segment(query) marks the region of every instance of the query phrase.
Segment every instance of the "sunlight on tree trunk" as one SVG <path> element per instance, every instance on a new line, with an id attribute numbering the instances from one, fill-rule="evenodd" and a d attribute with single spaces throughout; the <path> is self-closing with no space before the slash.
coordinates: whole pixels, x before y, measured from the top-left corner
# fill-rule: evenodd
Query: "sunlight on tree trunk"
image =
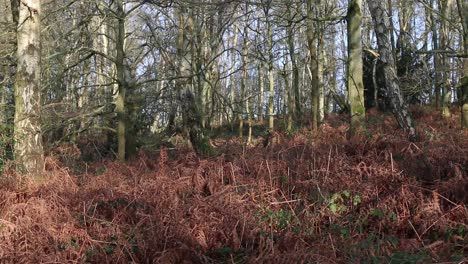
<path id="1" fill-rule="evenodd" d="M 317 39 L 315 35 L 314 26 L 314 21 L 312 20 L 313 14 L 314 0 L 308 0 L 307 5 L 307 37 L 309 48 L 310 64 L 311 86 L 312 108 L 312 126 L 313 130 L 317 130 L 319 122 L 319 87 L 320 83 L 319 78 L 317 51 Z"/>
<path id="2" fill-rule="evenodd" d="M 201 128 L 202 118 L 195 96 L 192 90 L 194 77 L 192 60 L 194 55 L 194 45 L 193 41 L 194 19 L 187 11 L 183 5 L 179 8 L 178 21 L 177 50 L 178 62 L 178 78 L 176 82 L 176 87 L 179 99 L 182 106 L 182 116 L 184 129 L 189 138 L 193 148 L 196 153 L 202 155 L 210 155 L 212 151 L 209 139 L 205 136 L 202 126 Z"/>
<path id="3" fill-rule="evenodd" d="M 242 69 L 241 88 L 241 92 L 239 108 L 239 137 L 243 138 L 244 122 L 244 111 L 249 116 L 249 108 L 248 110 L 249 105 L 246 98 L 246 84 L 248 80 L 248 67 L 249 62 L 248 57 L 249 37 L 248 39 L 249 31 L 249 27 L 248 22 L 245 22 L 243 32 L 244 38 L 242 48 L 241 57 Z M 248 21 L 248 3 L 246 3 L 246 8 L 245 12 Z M 250 122 L 249 124 L 249 130 L 250 128 Z M 249 118 L 250 121 L 250 117 Z"/>
<path id="4" fill-rule="evenodd" d="M 293 129 L 293 124 L 294 106 L 294 102 L 293 95 L 292 97 L 293 92 L 291 89 L 290 80 L 288 72 L 287 65 L 288 63 L 286 58 L 286 63 L 283 70 L 282 75 L 284 80 L 285 88 L 285 93 L 287 98 L 286 101 L 286 107 L 287 111 L 286 116 L 286 132 L 291 133 Z"/>
<path id="5" fill-rule="evenodd" d="M 268 12 L 264 12 L 267 18 L 267 34 L 268 42 L 267 40 L 268 56 L 268 66 L 269 88 L 268 111 L 268 127 L 269 131 L 273 131 L 274 129 L 274 103 L 275 91 L 274 89 L 275 85 L 273 63 L 274 58 L 273 49 L 273 35 L 271 23 L 268 18 Z"/>
<path id="6" fill-rule="evenodd" d="M 258 99 L 258 103 L 257 110 L 258 120 L 260 124 L 263 124 L 264 120 L 264 112 L 263 114 L 264 108 L 263 104 L 264 98 L 264 80 L 263 69 L 264 67 L 263 62 L 259 62 L 257 67 L 258 77 L 259 92 Z"/>
<path id="7" fill-rule="evenodd" d="M 361 32 L 362 10 L 362 0 L 351 0 L 349 3 L 347 18 L 348 34 L 348 68 L 347 72 L 348 74 L 347 79 L 348 97 L 350 109 L 351 121 L 351 134 L 352 134 L 363 127 L 365 120 L 364 92 L 363 79 L 362 42 L 361 41 L 362 37 Z"/>
<path id="8" fill-rule="evenodd" d="M 126 102 L 127 98 L 126 97 L 128 86 L 127 80 L 125 74 L 126 69 L 125 68 L 125 30 L 124 3 L 120 0 L 116 2 L 117 9 L 116 12 L 118 15 L 117 19 L 116 38 L 116 70 L 118 86 L 118 92 L 116 102 L 116 108 L 118 124 L 117 123 L 118 158 L 121 160 L 125 160 L 127 152 L 126 148 L 127 142 L 127 121 L 128 117 Z"/>
<path id="9" fill-rule="evenodd" d="M 441 67 L 441 74 L 443 77 L 441 81 L 441 85 L 442 91 L 441 90 L 442 98 L 441 104 L 442 108 L 442 116 L 445 118 L 449 118 L 451 114 L 450 113 L 450 108 L 452 93 L 450 83 L 450 78 L 449 59 L 445 54 L 441 54 L 440 57 Z M 445 50 L 449 45 L 449 30 L 446 19 L 441 19 L 439 32 L 440 39 L 439 43 L 440 49 Z M 440 11 L 443 17 L 447 18 L 448 17 L 453 6 L 453 2 L 448 0 L 439 0 L 439 5 Z"/>
<path id="10" fill-rule="evenodd" d="M 19 7 L 19 25 L 17 33 L 17 68 L 15 88 L 15 130 L 14 134 L 15 144 L 15 158 L 18 170 L 37 178 L 41 178 L 44 168 L 44 157 L 42 141 L 41 120 L 41 85 L 40 81 L 41 75 L 41 5 L 40 0 L 24 0 Z"/>
<path id="11" fill-rule="evenodd" d="M 291 61 L 292 67 L 292 87 L 293 93 L 291 94 L 294 105 L 294 110 L 292 110 L 296 123 L 301 117 L 301 113 L 302 111 L 300 101 L 299 75 L 299 71 L 297 63 L 296 53 L 295 38 L 295 32 L 292 23 L 287 29 L 287 41 L 289 52 L 289 56 Z M 291 12 L 293 2 L 289 0 L 287 10 L 288 8 L 288 20 L 293 18 L 292 10 Z"/>
<path id="12" fill-rule="evenodd" d="M 228 78 L 229 89 L 230 89 L 229 93 L 230 109 L 232 109 L 231 114 L 231 118 L 232 122 L 231 124 L 232 126 L 236 119 L 237 101 L 236 103 L 235 92 L 235 83 L 233 79 L 233 76 L 229 75 Z M 238 41 L 238 34 L 239 28 L 237 23 L 234 23 L 234 24 L 233 47 L 237 47 Z M 234 48 L 230 53 L 230 61 L 227 63 L 231 63 L 236 60 L 236 52 Z"/>
<path id="13" fill-rule="evenodd" d="M 389 19 L 386 15 L 385 3 L 379 0 L 367 0 L 374 24 L 374 28 L 376 35 L 380 57 L 381 62 L 382 60 L 387 95 L 391 103 L 392 110 L 399 124 L 408 134 L 411 141 L 417 140 L 417 137 L 414 122 L 407 109 L 407 106 L 404 100 L 399 87 L 394 58 L 389 37 Z"/>

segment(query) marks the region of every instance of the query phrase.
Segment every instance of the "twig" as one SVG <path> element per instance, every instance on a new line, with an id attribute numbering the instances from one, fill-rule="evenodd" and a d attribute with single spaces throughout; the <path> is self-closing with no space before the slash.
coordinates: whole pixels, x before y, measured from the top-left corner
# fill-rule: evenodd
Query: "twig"
<path id="1" fill-rule="evenodd" d="M 297 199 L 293 200 L 286 201 L 276 202 L 271 202 L 270 205 L 276 205 L 283 204 L 287 204 L 301 201 L 301 199 Z"/>
<path id="2" fill-rule="evenodd" d="M 230 163 L 231 167 L 231 171 L 232 175 L 233 184 L 235 187 L 237 192 L 237 187 L 235 175 L 233 165 L 231 161 Z"/>
<path id="3" fill-rule="evenodd" d="M 332 146 L 331 145 L 328 157 L 327 165 L 327 169 L 325 179 L 327 180 L 329 175 L 330 167 L 331 154 L 332 150 Z"/>
<path id="4" fill-rule="evenodd" d="M 406 184 L 406 186 L 414 187 L 419 189 L 434 193 L 448 202 L 455 206 L 459 206 L 459 204 L 457 204 L 439 193 L 433 190 L 432 190 L 422 187 L 410 184 Z"/>
<path id="5" fill-rule="evenodd" d="M 393 156 L 391 152 L 390 152 L 391 166 L 391 170 L 392 174 L 394 171 L 394 167 Z"/>
<path id="6" fill-rule="evenodd" d="M 419 234 L 409 219 L 408 221 L 413 230 L 417 236 L 419 241 L 420 241 L 423 246 L 424 247 L 425 247 L 424 243 Z"/>
<path id="7" fill-rule="evenodd" d="M 329 240 L 330 238 L 332 248 L 334 253 L 335 258 L 337 258 L 336 248 L 335 248 L 333 240 L 330 233 L 328 234 L 329 236 Z"/>
<path id="8" fill-rule="evenodd" d="M 273 184 L 272 180 L 271 171 L 269 167 L 268 160 L 266 160 L 266 164 L 269 175 L 270 185 L 271 190 L 273 188 Z"/>
<path id="9" fill-rule="evenodd" d="M 430 225 L 430 226 L 425 229 L 421 235 L 423 235 L 429 230 L 438 222 L 442 219 L 446 217 L 445 216 L 451 213 L 456 209 L 460 207 L 460 205 L 457 205 L 457 206 L 451 209 L 451 210 L 440 217 Z"/>

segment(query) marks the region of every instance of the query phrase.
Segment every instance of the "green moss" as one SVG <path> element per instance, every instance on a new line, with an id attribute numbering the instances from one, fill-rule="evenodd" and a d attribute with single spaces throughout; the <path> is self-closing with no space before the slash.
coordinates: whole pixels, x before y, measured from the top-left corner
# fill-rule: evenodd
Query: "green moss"
<path id="1" fill-rule="evenodd" d="M 198 143 L 198 145 L 196 148 L 196 152 L 201 155 L 204 156 L 212 156 L 214 152 L 209 141 L 209 138 L 205 137 Z"/>
<path id="2" fill-rule="evenodd" d="M 355 106 L 353 110 L 354 114 L 356 114 L 360 116 L 364 116 L 365 114 L 365 107 L 362 105 L 359 105 Z"/>

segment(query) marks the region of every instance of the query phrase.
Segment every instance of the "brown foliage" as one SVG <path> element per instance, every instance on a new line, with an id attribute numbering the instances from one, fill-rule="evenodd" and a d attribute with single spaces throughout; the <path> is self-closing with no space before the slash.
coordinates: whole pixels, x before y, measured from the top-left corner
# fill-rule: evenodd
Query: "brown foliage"
<path id="1" fill-rule="evenodd" d="M 417 143 L 409 143 L 392 118 L 375 112 L 369 115 L 368 130 L 346 140 L 347 127 L 338 116 L 333 116 L 317 133 L 304 129 L 291 137 L 276 132 L 277 142 L 265 148 L 260 144 L 247 150 L 237 138 L 224 143 L 224 154 L 204 160 L 188 150 L 179 150 L 176 159 L 164 147 L 155 153 L 140 152 L 139 157 L 128 164 L 110 161 L 85 164 L 87 169 L 80 175 L 73 175 L 63 163 L 81 154 L 75 147 L 63 145 L 47 158 L 48 179 L 41 183 L 26 181 L 22 184 L 12 184 L 15 174 L 8 171 L 2 179 L 0 194 L 0 259 L 5 263 L 74 262 L 109 263 L 265 263 L 340 263 L 359 262 L 375 257 L 390 256 L 400 250 L 412 255 L 425 251 L 430 262 L 447 261 L 457 252 L 467 253 L 466 232 L 454 232 L 468 226 L 467 198 L 468 136 L 451 126 L 451 120 L 443 122 L 431 113 L 418 113 L 419 131 L 423 140 Z"/>

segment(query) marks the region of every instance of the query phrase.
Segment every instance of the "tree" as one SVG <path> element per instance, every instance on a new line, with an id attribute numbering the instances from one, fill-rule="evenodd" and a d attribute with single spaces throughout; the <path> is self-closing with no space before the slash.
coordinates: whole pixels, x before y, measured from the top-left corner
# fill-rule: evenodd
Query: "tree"
<path id="1" fill-rule="evenodd" d="M 461 80 L 460 89 L 461 98 L 459 99 L 461 107 L 461 124 L 462 128 L 468 129 L 468 60 L 466 57 L 462 59 L 463 61 L 463 69 L 464 75 Z M 462 25 L 463 43 L 463 50 L 466 56 L 468 53 L 468 7 L 465 1 L 461 0 L 457 0 L 457 6 Z"/>
<path id="2" fill-rule="evenodd" d="M 239 137 L 243 138 L 244 124 L 244 111 L 248 115 L 249 127 L 248 139 L 247 142 L 250 143 L 251 137 L 251 127 L 249 106 L 248 99 L 246 99 L 246 85 L 248 78 L 248 66 L 249 62 L 248 59 L 249 37 L 249 26 L 248 22 L 249 16 L 248 14 L 249 10 L 249 6 L 247 2 L 245 5 L 245 17 L 246 21 L 244 22 L 243 37 L 243 42 L 241 54 L 242 67 L 241 88 L 240 96 L 239 113 Z"/>
<path id="3" fill-rule="evenodd" d="M 291 97 L 292 96 L 291 100 L 294 100 L 294 109 L 289 109 L 289 111 L 293 112 L 295 117 L 296 121 L 300 118 L 302 111 L 300 100 L 299 77 L 299 69 L 297 63 L 296 55 L 296 51 L 295 40 L 296 42 L 295 33 L 295 25 L 292 21 L 296 14 L 293 14 L 292 10 L 293 6 L 293 2 L 289 0 L 287 7 L 287 13 L 289 26 L 287 28 L 287 41 L 289 52 L 289 54 L 292 66 L 292 90 Z"/>
<path id="4" fill-rule="evenodd" d="M 312 126 L 314 130 L 318 130 L 319 118 L 319 103 L 320 97 L 319 91 L 320 87 L 319 70 L 319 66 L 317 46 L 317 39 L 314 28 L 313 12 L 315 4 L 314 1 L 316 0 L 307 0 L 307 39 L 309 48 L 310 64 L 311 85 L 312 105 Z"/>
<path id="5" fill-rule="evenodd" d="M 270 13 L 272 12 L 271 7 L 271 1 L 267 1 L 264 4 L 263 9 L 266 21 L 267 40 L 268 58 L 268 73 L 269 87 L 268 110 L 268 128 L 270 131 L 274 130 L 274 104 L 275 90 L 274 67 L 274 54 L 273 47 L 274 49 L 272 23 Z"/>
<path id="6" fill-rule="evenodd" d="M 379 0 L 368 0 L 368 3 L 372 18 L 376 35 L 380 59 L 384 73 L 386 94 L 391 104 L 392 110 L 399 124 L 408 134 L 411 141 L 417 140 L 417 136 L 413 119 L 409 113 L 405 102 L 401 93 L 396 72 L 396 68 L 389 35 L 389 19 L 386 10 L 385 3 Z"/>
<path id="7" fill-rule="evenodd" d="M 451 93 L 450 80 L 449 60 L 445 54 L 440 54 L 440 63 L 442 67 L 442 72 L 441 74 L 443 77 L 441 81 L 442 107 L 442 115 L 446 118 L 450 117 L 450 111 Z M 439 5 L 441 14 L 443 18 L 440 20 L 439 31 L 440 33 L 439 46 L 442 50 L 446 50 L 449 45 L 449 36 L 448 21 L 447 21 L 450 9 L 452 9 L 453 1 L 443 0 L 439 0 Z M 438 54 L 434 55 L 437 56 Z"/>
<path id="8" fill-rule="evenodd" d="M 178 74 L 179 75 L 176 82 L 176 87 L 179 99 L 182 106 L 182 112 L 183 126 L 196 153 L 204 155 L 211 153 L 211 147 L 207 138 L 202 128 L 202 116 L 194 94 L 191 88 L 193 85 L 194 80 L 193 67 L 193 60 L 190 58 L 194 48 L 194 18 L 190 15 L 186 6 L 180 5 L 178 12 L 177 52 Z"/>
<path id="9" fill-rule="evenodd" d="M 347 17 L 347 24 L 348 28 L 347 32 L 348 36 L 348 56 L 347 79 L 348 96 L 351 118 L 351 132 L 361 129 L 365 119 L 364 93 L 363 78 L 363 68 L 361 36 L 362 6 L 362 0 L 350 0 Z"/>
<path id="10" fill-rule="evenodd" d="M 116 72 L 116 76 L 118 87 L 117 100 L 116 98 L 117 128 L 118 150 L 117 156 L 121 160 L 125 160 L 125 158 L 133 153 L 136 148 L 131 139 L 134 136 L 133 131 L 130 130 L 132 125 L 128 107 L 128 101 L 129 95 L 126 95 L 133 89 L 134 84 L 126 57 L 125 52 L 126 26 L 126 16 L 125 5 L 122 0 L 117 0 L 115 3 L 115 12 L 117 24 L 116 25 L 116 34 L 115 38 L 116 54 L 115 60 Z"/>
<path id="11" fill-rule="evenodd" d="M 20 171 L 35 177 L 41 177 L 44 169 L 44 157 L 42 141 L 41 120 L 41 24 L 41 0 L 23 0 L 19 6 L 19 10 L 17 36 L 17 69 L 15 87 L 15 114 L 14 137 L 15 141 L 14 150 L 17 167 Z"/>

